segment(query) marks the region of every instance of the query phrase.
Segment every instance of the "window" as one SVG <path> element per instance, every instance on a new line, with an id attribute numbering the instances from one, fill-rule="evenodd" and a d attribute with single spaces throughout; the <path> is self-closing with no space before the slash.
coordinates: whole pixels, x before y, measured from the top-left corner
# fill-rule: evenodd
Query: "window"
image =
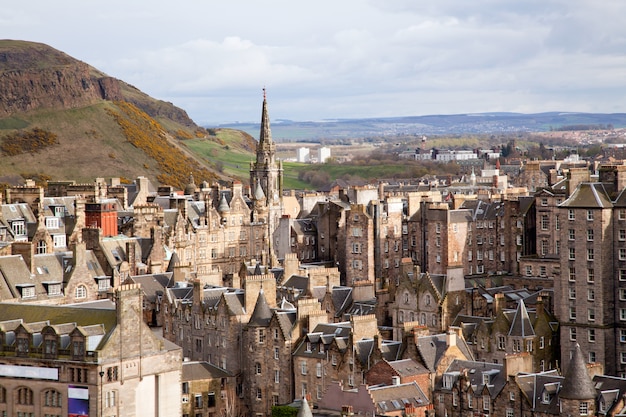
<path id="1" fill-rule="evenodd" d="M 576 318 L 576 308 L 574 306 L 570 306 L 569 309 L 569 316 L 570 320 L 575 320 Z"/>
<path id="2" fill-rule="evenodd" d="M 532 276 L 532 265 L 526 265 L 526 276 Z"/>
<path id="3" fill-rule="evenodd" d="M 39 240 L 41 241 L 37 242 L 37 249 L 36 253 L 38 254 L 42 254 L 46 253 L 47 246 L 45 241 L 43 240 Z"/>
<path id="4" fill-rule="evenodd" d="M 506 408 L 506 417 L 514 417 L 514 410 L 511 408 Z"/>
<path id="5" fill-rule="evenodd" d="M 274 382 L 276 383 L 280 383 L 280 370 L 275 370 L 274 375 Z"/>
<path id="6" fill-rule="evenodd" d="M 588 332 L 588 341 L 591 342 L 595 342 L 596 340 L 595 329 L 589 329 Z"/>
<path id="7" fill-rule="evenodd" d="M 541 336 L 539 340 L 539 349 L 544 349 L 545 345 L 545 341 L 544 336 Z"/>
<path id="8" fill-rule="evenodd" d="M 306 375 L 307 373 L 307 363 L 305 361 L 301 361 L 301 373 L 302 375 Z"/>
<path id="9" fill-rule="evenodd" d="M 587 220 L 589 221 L 593 221 L 594 217 L 594 212 L 591 210 L 587 210 Z"/>
<path id="10" fill-rule="evenodd" d="M 591 363 L 597 362 L 596 361 L 596 353 L 594 351 L 590 351 L 589 354 L 589 358 L 588 362 Z"/>
<path id="11" fill-rule="evenodd" d="M 626 362 L 626 352 L 620 352 L 620 363 L 625 364 Z"/>
<path id="12" fill-rule="evenodd" d="M 62 400 L 61 393 L 55 390 L 46 390 L 44 393 L 44 406 L 49 407 L 61 407 L 62 405 Z"/>
<path id="13" fill-rule="evenodd" d="M 113 367 L 108 367 L 106 371 L 107 381 L 107 382 L 111 382 L 119 380 L 118 379 L 118 366 L 111 366 Z"/>
<path id="14" fill-rule="evenodd" d="M 257 400 L 261 400 L 262 398 L 262 390 L 261 388 L 257 388 L 256 398 Z"/>
<path id="15" fill-rule="evenodd" d="M 75 294 L 75 298 L 78 299 L 86 298 L 87 296 L 87 289 L 84 285 L 80 285 L 76 287 Z"/>
<path id="16" fill-rule="evenodd" d="M 490 408 L 490 399 L 489 395 L 483 395 L 483 410 L 488 411 Z"/>
<path id="17" fill-rule="evenodd" d="M 323 377 L 322 376 L 322 364 L 318 362 L 316 365 L 316 376 L 319 378 Z"/>
<path id="18" fill-rule="evenodd" d="M 590 284 L 591 283 L 595 281 L 595 272 L 593 268 L 588 268 L 587 271 L 587 280 Z"/>
<path id="19" fill-rule="evenodd" d="M 588 248 L 587 251 L 587 260 L 589 261 L 593 261 L 594 259 L 594 249 L 592 248 Z M 626 255 L 626 252 L 625 253 Z"/>
<path id="20" fill-rule="evenodd" d="M 622 343 L 626 343 L 626 330 L 622 329 L 620 331 L 620 342 Z"/>
<path id="21" fill-rule="evenodd" d="M 265 340 L 265 330 L 263 329 L 259 329 L 258 338 L 260 344 L 263 344 Z"/>
<path id="22" fill-rule="evenodd" d="M 568 290 L 568 298 L 572 300 L 576 299 L 576 288 L 574 287 L 569 287 Z"/>
<path id="23" fill-rule="evenodd" d="M 513 351 L 516 352 L 520 352 L 521 348 L 521 343 L 519 339 L 513 339 Z"/>
<path id="24" fill-rule="evenodd" d="M 626 260 L 626 248 L 620 248 L 618 253 L 619 259 L 620 260 Z"/>
<path id="25" fill-rule="evenodd" d="M 595 290 L 590 288 L 587 292 L 587 300 L 590 301 L 594 301 L 595 299 Z"/>
<path id="26" fill-rule="evenodd" d="M 85 352 L 84 349 L 84 341 L 80 340 L 76 340 L 72 342 L 72 355 L 75 357 L 83 357 Z"/>
<path id="27" fill-rule="evenodd" d="M 619 300 L 622 301 L 626 301 L 626 288 L 619 288 Z"/>
<path id="28" fill-rule="evenodd" d="M 575 220 L 575 213 L 573 209 L 569 209 L 568 212 L 568 220 L 572 221 Z"/>
<path id="29" fill-rule="evenodd" d="M 506 346 L 505 337 L 503 336 L 497 336 L 497 341 L 498 349 L 501 350 L 505 350 Z"/>
<path id="30" fill-rule="evenodd" d="M 211 408 L 216 406 L 216 399 L 215 392 L 208 392 L 207 397 L 207 407 Z"/>
<path id="31" fill-rule="evenodd" d="M 110 390 L 112 391 L 107 391 L 105 397 L 105 407 L 108 408 L 115 407 L 116 405 L 116 399 L 117 395 L 115 390 Z"/>
<path id="32" fill-rule="evenodd" d="M 587 232 L 587 241 L 593 241 L 594 239 L 594 230 L 592 229 L 588 229 Z"/>
<path id="33" fill-rule="evenodd" d="M 569 260 L 575 260 L 575 248 L 569 248 Z"/>
<path id="34" fill-rule="evenodd" d="M 575 327 L 573 327 L 569 329 L 569 335 L 570 341 L 575 341 L 577 336 L 577 332 Z"/>
<path id="35" fill-rule="evenodd" d="M 280 348 L 276 347 L 274 349 L 274 359 L 277 360 L 279 359 L 279 349 Z"/>
<path id="36" fill-rule="evenodd" d="M 569 240 L 574 241 L 575 239 L 575 229 L 568 229 L 568 236 Z"/>
<path id="37" fill-rule="evenodd" d="M 622 321 L 626 321 L 626 309 L 624 308 L 620 308 L 619 313 L 620 311 L 620 320 Z"/>
<path id="38" fill-rule="evenodd" d="M 36 296 L 35 289 L 35 287 L 33 286 L 24 286 L 26 287 L 22 287 L 21 291 L 22 295 L 22 298 L 32 298 Z"/>
<path id="39" fill-rule="evenodd" d="M 570 267 L 569 269 L 569 273 L 568 277 L 569 281 L 574 282 L 576 277 L 576 272 L 574 267 Z"/>
<path id="40" fill-rule="evenodd" d="M 33 391 L 30 389 L 26 387 L 22 387 L 18 389 L 17 394 L 17 404 L 22 405 L 33 405 Z"/>
<path id="41" fill-rule="evenodd" d="M 526 351 L 528 352 L 532 352 L 533 350 L 533 346 L 532 339 L 528 339 L 530 340 L 526 340 Z"/>
<path id="42" fill-rule="evenodd" d="M 622 241 L 626 240 L 626 229 L 620 229 L 619 232 L 619 240 Z"/>
<path id="43" fill-rule="evenodd" d="M 202 395 L 200 394 L 196 394 L 194 397 L 194 404 L 195 408 L 202 408 L 203 404 L 202 403 Z"/>
<path id="44" fill-rule="evenodd" d="M 256 364 L 255 362 L 255 373 L 256 375 L 260 375 L 261 373 L 261 364 L 257 362 Z"/>
<path id="45" fill-rule="evenodd" d="M 622 281 L 626 281 L 626 269 L 620 269 L 619 272 L 619 280 Z"/>

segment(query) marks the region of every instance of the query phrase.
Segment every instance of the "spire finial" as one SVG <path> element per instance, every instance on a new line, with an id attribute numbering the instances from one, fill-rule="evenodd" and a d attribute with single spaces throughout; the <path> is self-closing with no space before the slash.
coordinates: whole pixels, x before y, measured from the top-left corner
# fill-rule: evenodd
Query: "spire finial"
<path id="1" fill-rule="evenodd" d="M 266 87 L 264 86 L 262 90 L 263 90 L 263 99 L 266 100 Z"/>

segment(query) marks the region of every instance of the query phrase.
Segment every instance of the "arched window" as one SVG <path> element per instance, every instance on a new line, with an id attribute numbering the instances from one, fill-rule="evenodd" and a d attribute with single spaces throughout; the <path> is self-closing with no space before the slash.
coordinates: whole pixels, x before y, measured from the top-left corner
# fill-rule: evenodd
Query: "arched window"
<path id="1" fill-rule="evenodd" d="M 29 388 L 25 387 L 21 387 L 17 389 L 17 404 L 22 405 L 33 405 L 33 391 Z"/>
<path id="2" fill-rule="evenodd" d="M 44 406 L 49 407 L 61 407 L 62 405 L 62 398 L 61 393 L 53 389 L 49 389 L 51 390 L 46 390 L 43 395 L 44 396 L 43 400 Z"/>
<path id="3" fill-rule="evenodd" d="M 76 289 L 75 294 L 75 298 L 79 299 L 86 298 L 87 296 L 87 288 L 83 285 L 79 285 Z"/>
<path id="4" fill-rule="evenodd" d="M 115 407 L 116 405 L 116 391 L 114 390 L 110 390 L 112 391 L 107 391 L 105 398 L 105 406 L 106 408 Z"/>

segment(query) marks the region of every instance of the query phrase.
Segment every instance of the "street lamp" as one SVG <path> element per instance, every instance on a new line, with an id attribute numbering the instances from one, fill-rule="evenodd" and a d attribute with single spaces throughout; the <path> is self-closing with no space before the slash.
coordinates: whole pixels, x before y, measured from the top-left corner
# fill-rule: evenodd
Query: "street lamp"
<path id="1" fill-rule="evenodd" d="M 103 415 L 103 377 L 105 373 L 102 369 L 101 369 L 99 373 L 100 379 L 100 409 L 99 416 L 102 417 Z"/>

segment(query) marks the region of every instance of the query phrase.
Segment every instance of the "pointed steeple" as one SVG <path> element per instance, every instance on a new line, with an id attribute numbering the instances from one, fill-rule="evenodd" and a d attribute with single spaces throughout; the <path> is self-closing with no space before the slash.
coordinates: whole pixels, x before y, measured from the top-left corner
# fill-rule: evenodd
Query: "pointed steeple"
<path id="1" fill-rule="evenodd" d="M 535 336 L 534 328 L 533 327 L 527 310 L 523 301 L 524 300 L 519 300 L 517 309 L 513 318 L 509 332 L 509 336 L 527 337 Z"/>
<path id="2" fill-rule="evenodd" d="M 272 144 L 272 139 L 271 134 L 269 112 L 268 114 L 267 105 L 266 90 L 264 87 L 263 90 L 262 117 L 259 138 L 259 148 L 264 148 Z"/>
<path id="3" fill-rule="evenodd" d="M 267 327 L 271 320 L 272 316 L 272 312 L 268 304 L 266 299 L 262 287 L 258 295 L 254 309 L 254 310 L 248 323 L 248 326 L 255 327 Z"/>
<path id="4" fill-rule="evenodd" d="M 185 195 L 193 195 L 195 192 L 197 187 L 196 186 L 192 173 L 190 173 L 189 177 L 189 181 L 184 190 Z"/>
<path id="5" fill-rule="evenodd" d="M 258 182 L 257 185 L 254 196 L 256 201 L 263 202 L 265 201 L 266 197 L 260 184 Z"/>
<path id="6" fill-rule="evenodd" d="M 569 366 L 565 373 L 561 391 L 559 393 L 559 397 L 563 399 L 580 400 L 594 400 L 597 394 L 592 380 L 587 370 L 582 352 L 579 344 L 577 343 L 574 350 L 573 356 L 569 363 Z"/>
<path id="7" fill-rule="evenodd" d="M 297 417 L 313 417 L 313 415 L 307 400 L 305 396 L 302 400 L 301 408 L 298 412 Z"/>
<path id="8" fill-rule="evenodd" d="M 221 213 L 229 212 L 230 210 L 230 208 L 225 196 L 225 194 L 223 194 L 219 205 L 218 208 L 218 212 Z"/>

